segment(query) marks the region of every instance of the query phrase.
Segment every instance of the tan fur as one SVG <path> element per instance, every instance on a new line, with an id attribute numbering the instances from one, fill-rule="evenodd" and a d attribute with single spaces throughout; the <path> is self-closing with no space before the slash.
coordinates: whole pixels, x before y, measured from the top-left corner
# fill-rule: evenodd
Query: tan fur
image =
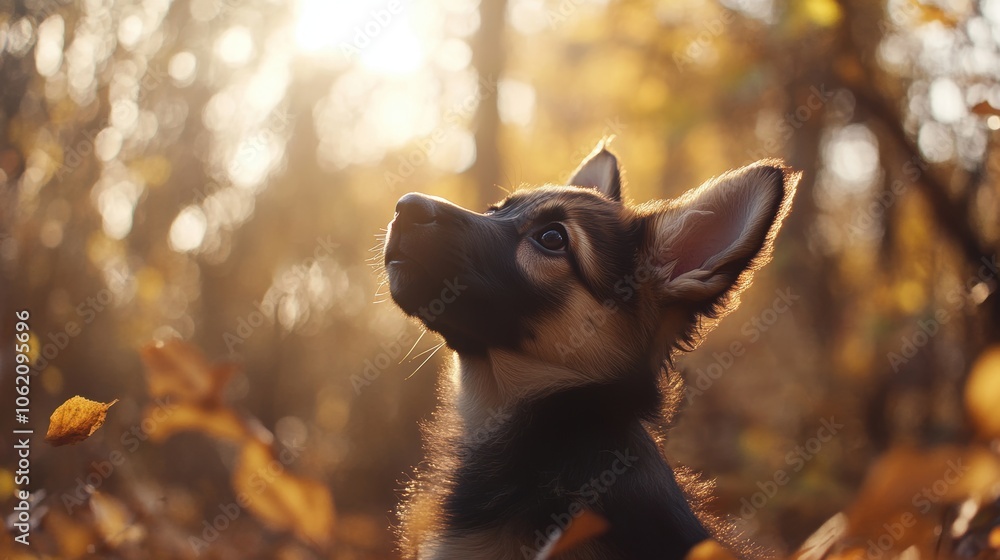
<path id="1" fill-rule="evenodd" d="M 529 198 L 515 216 L 525 227 L 515 253 L 516 266 L 534 285 L 558 287 L 566 294 L 557 310 L 540 317 L 516 349 L 489 348 L 483 355 L 455 356 L 440 388 L 442 406 L 424 431 L 432 464 L 407 487 L 408 498 L 399 512 L 404 525 L 401 536 L 404 555 L 425 560 L 520 559 L 524 535 L 509 535 L 503 525 L 493 530 L 452 534 L 442 525 L 441 507 L 457 462 L 451 453 L 456 442 L 470 443 L 495 416 L 514 409 L 517 404 L 570 387 L 611 380 L 638 356 L 657 372 L 678 349 L 692 349 L 717 320 L 738 306 L 740 292 L 748 286 L 755 271 L 770 260 L 775 236 L 790 209 L 792 194 L 800 175 L 788 172 L 780 161 L 768 160 L 723 175 L 673 201 L 647 204 L 636 208 L 608 203 L 620 193 L 606 184 L 619 176 L 615 160 L 610 156 L 591 165 L 582 164 L 573 178 L 597 189 L 549 186 L 518 194 Z M 599 281 L 609 255 L 602 255 L 593 241 L 605 232 L 586 216 L 620 217 L 622 223 L 639 218 L 650 220 L 637 259 L 649 277 L 638 283 L 626 309 L 621 301 L 599 301 L 587 284 Z M 578 270 L 568 260 L 543 253 L 530 240 L 537 217 L 558 209 Z M 682 469 L 677 472 L 703 521 L 710 526 L 717 526 L 699 505 L 710 487 Z M 664 376 L 666 398 L 664 420 L 669 422 L 681 393 L 679 375 Z M 594 560 L 611 558 L 593 544 L 557 558 L 561 560 Z M 733 242 L 699 262 L 697 249 L 733 238 Z M 772 182 L 777 168 L 785 179 L 779 190 Z M 700 234 L 708 220 L 720 233 Z M 733 541 L 725 533 L 715 532 L 718 539 Z M 606 154 L 601 144 L 595 154 Z M 640 468 L 634 476 L 647 476 Z"/>
<path id="2" fill-rule="evenodd" d="M 565 260 L 550 258 L 540 254 L 532 245 L 529 240 L 525 239 L 519 243 L 516 254 L 517 265 L 524 275 L 540 285 L 555 285 L 565 281 L 568 275 L 572 272 L 570 267 Z"/>

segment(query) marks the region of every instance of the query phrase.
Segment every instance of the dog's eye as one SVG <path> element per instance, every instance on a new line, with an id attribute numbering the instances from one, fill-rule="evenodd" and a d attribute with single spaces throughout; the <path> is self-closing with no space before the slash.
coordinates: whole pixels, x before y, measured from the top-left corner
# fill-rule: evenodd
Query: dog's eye
<path id="1" fill-rule="evenodd" d="M 551 224 L 540 231 L 535 237 L 539 244 L 544 248 L 551 251 L 561 251 L 566 249 L 568 242 L 568 236 L 564 227 L 559 224 Z"/>

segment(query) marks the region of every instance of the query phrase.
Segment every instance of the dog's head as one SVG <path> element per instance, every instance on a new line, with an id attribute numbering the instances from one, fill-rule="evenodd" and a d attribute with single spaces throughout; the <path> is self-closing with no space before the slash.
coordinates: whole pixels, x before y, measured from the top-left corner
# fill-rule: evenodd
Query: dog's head
<path id="1" fill-rule="evenodd" d="M 403 310 L 437 333 L 461 356 L 478 357 L 514 356 L 555 369 L 574 371 L 581 379 L 599 379 L 641 366 L 658 365 L 673 348 L 690 346 L 705 318 L 715 318 L 734 308 L 738 293 L 747 286 L 754 271 L 769 259 L 775 235 L 789 208 L 799 175 L 788 170 L 779 161 L 764 161 L 724 174 L 675 200 L 654 202 L 635 207 L 623 203 L 621 172 L 618 163 L 602 142 L 574 173 L 567 186 L 548 186 L 518 191 L 479 214 L 439 198 L 411 193 L 400 198 L 385 242 L 384 257 L 391 295 Z"/>

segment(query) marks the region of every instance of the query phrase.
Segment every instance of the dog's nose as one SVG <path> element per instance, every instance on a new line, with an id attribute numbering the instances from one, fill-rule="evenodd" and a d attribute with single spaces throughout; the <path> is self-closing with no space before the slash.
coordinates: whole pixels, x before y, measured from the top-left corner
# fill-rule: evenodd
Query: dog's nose
<path id="1" fill-rule="evenodd" d="M 395 208 L 396 216 L 396 220 L 401 223 L 416 225 L 429 224 L 436 221 L 436 202 L 431 198 L 419 193 L 408 193 L 399 199 Z"/>

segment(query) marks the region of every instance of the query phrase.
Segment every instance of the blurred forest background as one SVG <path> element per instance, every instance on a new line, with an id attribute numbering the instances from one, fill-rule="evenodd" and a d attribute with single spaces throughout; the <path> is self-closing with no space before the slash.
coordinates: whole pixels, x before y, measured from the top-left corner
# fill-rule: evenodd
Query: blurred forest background
<path id="1" fill-rule="evenodd" d="M 778 239 L 775 259 L 700 350 L 678 362 L 689 386 L 667 447 L 671 459 L 717 481 L 713 512 L 735 519 L 748 536 L 782 554 L 795 550 L 828 519 L 840 523 L 839 547 L 873 559 L 872 546 L 920 555 L 945 547 L 967 557 L 992 557 L 1000 546 L 996 500 L 1000 318 L 996 257 L 1000 241 L 1000 0 L 477 0 L 0 0 L 0 332 L 11 341 L 15 310 L 30 309 L 35 362 L 32 389 L 34 528 L 29 549 L 0 534 L 0 550 L 7 558 L 394 558 L 390 513 L 421 454 L 418 423 L 432 412 L 443 351 L 417 370 L 435 341 L 400 314 L 378 287 L 378 241 L 400 195 L 418 189 L 478 210 L 521 183 L 562 182 L 601 136 L 610 135 L 628 176 L 627 196 L 636 201 L 675 196 L 720 172 L 765 157 L 780 157 L 805 174 L 791 215 Z M 114 404 L 103 428 L 82 444 L 53 448 L 40 440 L 50 411 L 75 394 Z M 251 456 L 283 481 L 273 501 L 228 515 Z M 13 508 L 12 414 L 0 417 L 0 499 L 6 516 Z M 3 408 L 14 401 L 12 343 L 1 347 Z M 948 470 L 955 460 L 977 465 L 975 484 Z M 146 346 L 178 337 L 192 346 Z M 207 365 L 238 362 L 239 370 Z"/>

